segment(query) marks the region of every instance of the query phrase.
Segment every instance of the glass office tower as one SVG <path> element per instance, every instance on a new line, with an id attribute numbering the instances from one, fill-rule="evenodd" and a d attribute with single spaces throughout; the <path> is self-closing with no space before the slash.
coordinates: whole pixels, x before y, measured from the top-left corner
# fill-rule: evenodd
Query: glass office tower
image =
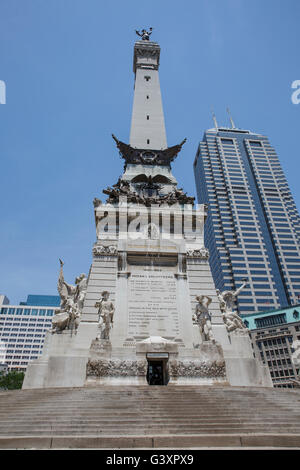
<path id="1" fill-rule="evenodd" d="M 238 288 L 244 278 L 248 278 L 248 286 L 239 294 L 237 308 L 240 313 L 249 313 L 299 303 L 300 287 L 300 217 L 275 151 L 271 146 L 267 137 L 244 130 L 233 128 L 222 128 L 216 127 L 205 132 L 203 140 L 199 145 L 194 163 L 194 170 L 199 203 L 207 203 L 209 207 L 207 220 L 205 224 L 205 243 L 210 252 L 210 263 L 216 287 L 221 290 L 232 290 Z"/>

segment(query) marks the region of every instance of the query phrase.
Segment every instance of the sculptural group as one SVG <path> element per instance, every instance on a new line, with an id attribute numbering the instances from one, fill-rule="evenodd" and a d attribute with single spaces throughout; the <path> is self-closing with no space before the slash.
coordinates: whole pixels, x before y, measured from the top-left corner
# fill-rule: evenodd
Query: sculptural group
<path id="1" fill-rule="evenodd" d="M 62 332 L 63 330 L 68 329 L 72 331 L 77 329 L 80 321 L 80 317 L 82 310 L 87 287 L 87 279 L 84 273 L 82 274 L 75 279 L 75 285 L 68 284 L 64 279 L 63 268 L 64 263 L 60 259 L 60 269 L 58 281 L 58 290 L 61 299 L 60 308 L 55 310 L 55 314 L 52 320 L 52 333 Z"/>
<path id="2" fill-rule="evenodd" d="M 245 279 L 242 285 L 235 291 L 224 291 L 216 290 L 224 323 L 228 333 L 236 332 L 243 333 L 247 333 L 248 330 L 240 316 L 234 311 L 235 301 L 236 298 L 241 291 L 247 284 L 247 280 Z M 194 324 L 199 325 L 200 333 L 203 341 L 214 341 L 214 339 L 211 322 L 211 315 L 209 311 L 209 306 L 212 301 L 211 297 L 206 295 L 196 296 L 197 303 L 192 319 Z"/>

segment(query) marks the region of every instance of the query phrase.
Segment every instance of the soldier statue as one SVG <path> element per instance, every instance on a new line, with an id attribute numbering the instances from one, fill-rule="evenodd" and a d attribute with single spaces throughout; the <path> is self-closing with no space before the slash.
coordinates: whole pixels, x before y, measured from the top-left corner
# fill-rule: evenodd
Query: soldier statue
<path id="1" fill-rule="evenodd" d="M 204 341 L 213 341 L 214 339 L 212 331 L 211 318 L 208 308 L 212 300 L 209 296 L 202 295 L 200 296 L 196 296 L 197 303 L 195 311 L 193 318 L 194 322 L 199 325 L 200 332 L 202 337 Z"/>
<path id="2" fill-rule="evenodd" d="M 101 339 L 109 340 L 110 334 L 110 329 L 112 328 L 113 324 L 114 307 L 113 302 L 109 300 L 109 295 L 110 295 L 108 291 L 104 291 L 101 293 L 102 297 L 100 301 L 96 302 L 95 307 L 98 308 L 98 323 L 99 333 L 97 337 L 98 340 Z"/>

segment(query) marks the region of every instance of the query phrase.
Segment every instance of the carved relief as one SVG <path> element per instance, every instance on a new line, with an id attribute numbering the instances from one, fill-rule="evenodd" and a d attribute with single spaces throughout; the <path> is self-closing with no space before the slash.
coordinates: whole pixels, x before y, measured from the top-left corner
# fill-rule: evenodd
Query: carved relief
<path id="1" fill-rule="evenodd" d="M 93 255 L 96 256 L 106 256 L 104 255 L 116 256 L 117 254 L 117 247 L 113 245 L 107 246 L 100 245 L 96 245 L 93 249 Z"/>
<path id="2" fill-rule="evenodd" d="M 188 249 L 186 253 L 187 257 L 192 258 L 198 258 L 206 260 L 210 259 L 209 258 L 209 251 L 207 248 L 203 247 L 199 249 Z"/>
<path id="3" fill-rule="evenodd" d="M 118 360 L 113 361 L 99 360 L 89 360 L 87 364 L 87 377 L 121 377 L 138 376 L 142 376 L 146 377 L 147 369 L 147 361 L 140 361 Z"/>
<path id="4" fill-rule="evenodd" d="M 135 185 L 147 195 L 139 194 L 137 191 L 131 190 L 128 182 L 120 180 L 114 185 L 103 190 L 103 193 L 109 196 L 106 202 L 109 204 L 115 204 L 122 200 L 122 197 L 126 197 L 127 201 L 138 204 L 142 204 L 149 208 L 152 205 L 160 205 L 166 204 L 170 206 L 174 204 L 194 204 L 194 197 L 189 197 L 182 189 L 174 188 L 166 195 L 153 194 L 155 189 L 156 193 L 160 186 L 149 179 L 141 185 Z"/>
<path id="5" fill-rule="evenodd" d="M 188 377 L 211 378 L 222 378 L 226 377 L 225 361 L 219 362 L 214 361 L 209 363 L 197 361 L 194 361 L 170 361 L 169 370 L 170 376 L 177 377 Z"/>

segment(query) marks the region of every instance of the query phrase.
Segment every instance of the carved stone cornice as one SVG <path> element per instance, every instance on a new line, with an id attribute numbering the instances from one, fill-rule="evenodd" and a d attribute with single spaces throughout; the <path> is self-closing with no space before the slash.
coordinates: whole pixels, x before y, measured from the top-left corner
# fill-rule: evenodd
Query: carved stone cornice
<path id="1" fill-rule="evenodd" d="M 103 246 L 105 245 L 95 245 L 93 248 L 93 255 L 96 256 L 117 256 L 118 253 L 117 248 L 115 245 Z"/>
<path id="2" fill-rule="evenodd" d="M 160 47 L 157 43 L 148 41 L 137 41 L 134 47 L 133 70 L 135 74 L 137 68 L 158 69 L 159 65 L 160 53 Z M 151 59 L 155 60 L 155 63 L 148 63 L 147 59 Z M 146 59 L 145 62 L 143 62 L 143 59 Z"/>
<path id="3" fill-rule="evenodd" d="M 188 249 L 186 253 L 187 258 L 196 258 L 204 260 L 208 260 L 209 258 L 209 251 L 207 248 L 203 247 L 199 249 Z"/>

